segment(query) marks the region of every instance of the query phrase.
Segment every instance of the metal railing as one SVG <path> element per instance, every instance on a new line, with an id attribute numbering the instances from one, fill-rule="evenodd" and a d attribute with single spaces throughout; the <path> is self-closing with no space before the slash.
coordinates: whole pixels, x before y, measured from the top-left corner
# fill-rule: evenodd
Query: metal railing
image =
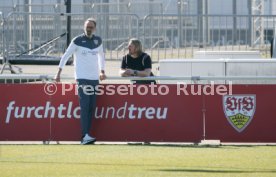
<path id="1" fill-rule="evenodd" d="M 127 80 L 129 81 L 134 80 L 147 80 L 168 81 L 187 81 L 187 80 L 195 82 L 193 83 L 197 83 L 200 81 L 219 81 L 217 80 L 232 81 L 236 80 L 245 81 L 258 81 L 269 80 L 273 82 L 273 84 L 276 84 L 276 76 L 161 76 L 139 77 L 128 77 L 112 76 L 108 76 L 106 80 L 109 81 L 116 80 L 120 81 Z M 23 74 L 4 74 L 0 75 L 0 83 L 33 83 L 54 82 L 54 75 L 43 75 Z M 64 80 L 70 80 L 75 83 L 75 78 L 71 76 L 62 76 L 60 77 Z"/>

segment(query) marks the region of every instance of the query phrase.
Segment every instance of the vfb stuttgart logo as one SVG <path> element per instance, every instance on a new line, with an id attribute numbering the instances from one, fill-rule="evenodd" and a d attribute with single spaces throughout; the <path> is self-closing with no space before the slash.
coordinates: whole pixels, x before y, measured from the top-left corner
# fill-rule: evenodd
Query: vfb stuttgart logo
<path id="1" fill-rule="evenodd" d="M 223 98 L 223 106 L 225 115 L 228 121 L 238 132 L 242 132 L 249 124 L 252 120 L 255 112 L 256 106 L 256 95 L 224 95 Z"/>

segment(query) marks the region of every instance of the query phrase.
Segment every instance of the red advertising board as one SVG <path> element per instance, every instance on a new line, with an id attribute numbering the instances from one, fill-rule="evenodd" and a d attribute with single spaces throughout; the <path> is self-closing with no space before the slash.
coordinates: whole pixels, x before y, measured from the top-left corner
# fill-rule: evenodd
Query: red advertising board
<path id="1" fill-rule="evenodd" d="M 203 138 L 210 139 L 218 139 L 224 142 L 276 142 L 276 113 L 273 101 L 276 96 L 276 85 L 233 85 L 230 92 L 223 92 L 222 86 L 216 85 L 213 88 L 209 87 L 205 89 L 203 85 L 188 85 L 184 86 L 174 85 L 156 85 L 154 86 L 114 84 L 105 84 L 99 86 L 95 116 L 92 121 L 92 127 L 91 134 L 96 137 L 98 141 L 131 141 L 154 142 L 200 142 Z M 0 141 L 42 141 L 46 140 L 61 141 L 80 141 L 80 110 L 78 102 L 77 90 L 76 85 L 68 84 L 1 84 L 0 87 L 0 132 Z"/>
<path id="2" fill-rule="evenodd" d="M 274 103 L 274 99 L 276 99 L 276 85 L 250 85 L 246 86 L 242 85 L 235 85 L 233 88 L 233 96 L 206 96 L 206 139 L 218 139 L 224 142 L 276 142 L 276 107 Z M 227 103 L 228 105 L 228 111 L 227 108 Z"/>
<path id="3" fill-rule="evenodd" d="M 137 94 L 137 90 L 135 88 L 132 94 L 121 95 L 114 93 L 98 95 L 97 108 L 95 113 L 96 117 L 92 122 L 92 135 L 97 137 L 98 141 L 154 141 L 177 142 L 199 142 L 202 136 L 201 109 L 201 96 L 188 96 L 182 97 L 175 95 L 173 85 L 167 95 L 152 95 L 150 92 L 144 95 Z M 68 91 L 62 95 L 62 84 L 57 85 L 57 92 L 53 95 L 49 95 L 45 94 L 45 84 L 8 84 L 0 86 L 0 91 L 5 94 L 1 95 L 1 104 L 0 109 L 1 113 L 0 130 L 0 140 L 64 140 L 68 141 L 76 140 L 80 140 L 80 127 L 78 101 L 75 91 Z M 112 85 L 116 89 L 123 85 Z"/>

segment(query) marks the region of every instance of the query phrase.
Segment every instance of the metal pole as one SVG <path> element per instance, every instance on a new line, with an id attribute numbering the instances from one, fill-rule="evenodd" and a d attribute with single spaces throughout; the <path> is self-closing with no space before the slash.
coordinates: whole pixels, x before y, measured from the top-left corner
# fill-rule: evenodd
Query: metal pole
<path id="1" fill-rule="evenodd" d="M 182 35 L 181 37 L 182 31 L 181 33 L 182 27 L 182 22 L 181 13 L 182 15 L 181 10 L 181 4 L 182 4 L 181 0 L 178 0 L 177 4 L 178 14 L 178 45 L 177 47 L 181 48 L 181 41 Z M 179 53 L 178 56 L 179 58 Z"/>
<path id="2" fill-rule="evenodd" d="M 203 123 L 203 140 L 207 139 L 206 138 L 206 108 L 205 103 L 206 103 L 205 99 L 205 95 L 203 93 L 202 102 L 202 109 Z"/>
<path id="3" fill-rule="evenodd" d="M 248 5 L 248 15 L 249 13 L 248 22 L 248 28 L 247 41 L 249 46 L 252 46 L 252 1 L 250 0 L 247 1 Z"/>
<path id="4" fill-rule="evenodd" d="M 2 62 L 3 64 L 6 63 L 6 48 L 5 43 L 6 45 L 5 40 L 5 28 L 4 30 L 5 26 L 5 20 L 3 15 L 2 12 L 0 12 L 1 24 L 2 22 L 1 27 L 2 28 L 1 31 L 2 35 L 1 33 L 2 41 L 2 48 L 3 62 Z"/>
<path id="5" fill-rule="evenodd" d="M 203 28 L 204 24 L 203 20 L 204 16 L 204 0 L 197 0 L 198 4 L 198 12 L 199 16 L 198 23 L 199 27 L 198 25 L 198 38 L 199 46 L 202 47 L 203 47 L 204 30 Z"/>
<path id="6" fill-rule="evenodd" d="M 32 47 L 32 33 L 31 14 L 26 14 L 26 16 L 24 18 L 24 29 L 25 27 L 24 31 L 28 32 L 26 34 L 26 39 L 27 43 L 26 46 L 27 50 L 31 49 Z M 27 13 L 31 13 L 31 0 L 25 0 L 24 11 Z"/>
<path id="7" fill-rule="evenodd" d="M 205 31 L 204 37 L 203 39 L 206 39 L 202 41 L 204 41 L 204 44 L 206 45 L 208 44 L 210 39 L 209 36 L 210 36 L 209 33 L 209 21 L 208 12 L 209 14 L 208 9 L 208 0 L 205 0 L 204 14 L 205 18 L 205 30 L 203 28 L 203 31 Z M 207 46 L 205 46 L 203 46 L 205 47 Z"/>
<path id="8" fill-rule="evenodd" d="M 233 32 L 232 36 L 233 42 L 233 46 L 234 46 L 237 40 L 237 15 L 236 17 L 237 13 L 237 0 L 233 0 L 233 15 L 234 13 L 233 22 Z"/>
<path id="9" fill-rule="evenodd" d="M 67 47 L 68 47 L 71 41 L 71 15 L 68 15 L 67 18 L 67 39 L 66 37 L 67 43 Z M 69 13 L 71 13 L 71 0 L 65 0 L 66 10 L 67 15 Z"/>
<path id="10" fill-rule="evenodd" d="M 29 47 L 27 48 L 31 49 L 32 47 L 32 42 L 33 44 L 32 40 L 33 42 L 32 35 L 32 14 L 31 16 L 32 8 L 32 0 L 29 0 L 28 9 L 30 11 L 27 11 L 31 14 L 28 16 L 28 22 L 29 28 L 28 26 L 29 32 L 28 31 L 29 35 L 28 38 L 29 36 L 28 42 L 29 40 L 29 46 L 28 44 Z"/>
<path id="11" fill-rule="evenodd" d="M 105 15 L 103 16 L 103 20 L 104 24 L 103 22 L 104 27 L 103 30 L 104 32 L 102 37 L 105 39 L 108 39 L 109 37 L 109 32 L 108 34 L 109 26 L 109 15 Z M 110 3 L 109 2 L 109 0 L 102 0 L 103 6 L 102 4 L 103 9 L 102 13 L 107 14 L 109 14 L 109 8 L 106 4 Z M 112 48 L 112 41 L 108 42 L 107 42 L 104 44 L 105 48 L 110 49 Z"/>

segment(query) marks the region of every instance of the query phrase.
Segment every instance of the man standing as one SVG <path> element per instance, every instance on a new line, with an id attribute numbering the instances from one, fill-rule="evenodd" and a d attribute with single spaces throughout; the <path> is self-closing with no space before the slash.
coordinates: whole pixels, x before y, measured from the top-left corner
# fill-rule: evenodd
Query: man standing
<path id="1" fill-rule="evenodd" d="M 93 35 L 96 30 L 96 21 L 94 18 L 90 18 L 85 21 L 84 26 L 84 33 L 74 38 L 71 42 L 63 56 L 61 58 L 59 65 L 59 69 L 57 74 L 55 78 L 56 82 L 60 82 L 60 76 L 62 69 L 65 65 L 71 55 L 74 54 L 74 60 L 75 78 L 77 82 L 78 88 L 78 93 L 79 101 L 81 112 L 81 133 L 82 135 L 81 144 L 90 144 L 95 142 L 96 138 L 90 136 L 89 134 L 91 126 L 92 115 L 94 118 L 94 114 L 96 106 L 96 94 L 90 90 L 96 90 L 95 88 L 99 83 L 99 79 L 102 80 L 107 79 L 104 70 L 105 64 L 105 60 L 103 50 L 102 40 L 99 36 Z"/>
<path id="2" fill-rule="evenodd" d="M 143 52 L 142 47 L 141 41 L 135 38 L 131 38 L 129 42 L 128 47 L 129 53 L 123 57 L 122 63 L 121 64 L 120 75 L 123 77 L 135 76 L 144 77 L 153 76 L 152 69 L 152 62 L 151 58 L 147 53 Z M 136 80 L 138 81 L 134 81 L 138 84 L 149 84 L 153 83 L 154 85 L 155 81 L 153 80 Z"/>

